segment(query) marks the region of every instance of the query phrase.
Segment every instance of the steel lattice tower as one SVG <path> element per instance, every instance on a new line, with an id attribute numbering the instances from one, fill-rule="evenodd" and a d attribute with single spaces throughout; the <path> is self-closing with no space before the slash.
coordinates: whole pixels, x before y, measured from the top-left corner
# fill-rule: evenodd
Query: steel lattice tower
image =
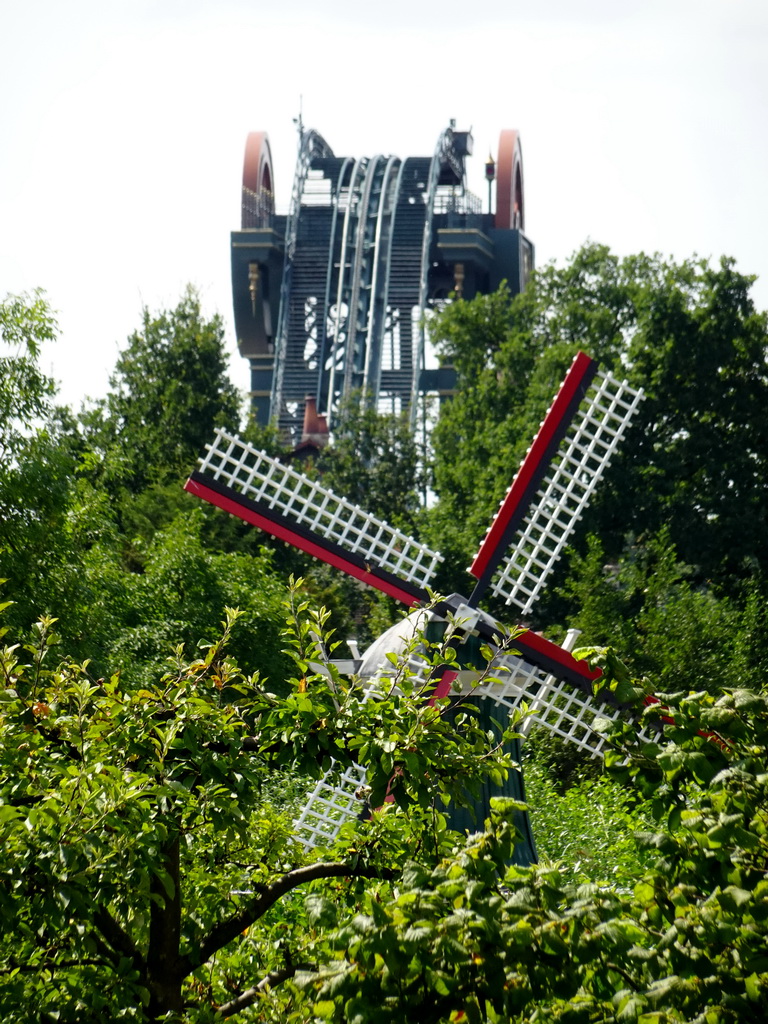
<path id="1" fill-rule="evenodd" d="M 260 423 L 274 422 L 294 443 L 300 439 L 307 396 L 315 399 L 317 408 L 331 423 L 341 400 L 357 391 L 382 411 L 416 414 L 419 394 L 450 394 L 454 379 L 452 368 L 426 369 L 425 314 L 455 293 L 467 298 L 496 289 L 504 279 L 514 294 L 523 288 L 534 263 L 534 247 L 525 235 L 522 154 L 517 131 L 501 131 L 497 162 L 487 164 L 496 176 L 496 213 L 482 212 L 480 200 L 466 189 L 466 160 L 472 153 L 472 135 L 451 126 L 441 133 L 432 157 L 337 157 L 317 130 L 302 130 L 288 216 L 275 215 L 271 150 L 266 132 L 251 133 L 247 138 L 243 176 L 241 229 L 232 233 L 232 272 L 236 333 L 241 354 L 250 360 L 253 408 Z"/>

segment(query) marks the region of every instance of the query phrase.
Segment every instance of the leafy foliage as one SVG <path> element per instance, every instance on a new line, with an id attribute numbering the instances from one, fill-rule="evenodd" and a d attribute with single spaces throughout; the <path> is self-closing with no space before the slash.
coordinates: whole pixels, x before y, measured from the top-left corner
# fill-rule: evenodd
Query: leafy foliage
<path id="1" fill-rule="evenodd" d="M 671 265 L 645 255 L 622 261 L 591 245 L 564 268 L 538 271 L 532 289 L 513 301 L 504 292 L 451 306 L 437 323 L 445 352 L 458 366 L 460 389 L 437 428 L 435 480 L 441 499 L 431 514 L 439 548 L 463 565 L 577 347 L 638 378 L 650 391 L 641 422 L 587 527 L 600 539 L 578 545 L 557 611 L 572 624 L 575 608 L 588 643 L 618 643 L 636 676 L 650 676 L 672 691 L 644 715 L 666 723 L 654 742 L 638 745 L 633 724 L 619 725 L 610 767 L 617 783 L 593 777 L 566 790 L 536 768 L 532 788 L 547 863 L 532 869 L 511 868 L 516 803 L 497 803 L 484 833 L 463 838 L 447 830 L 443 810 L 513 768 L 499 735 L 485 733 L 470 702 L 429 701 L 401 662 L 391 689 L 361 704 L 357 682 L 317 668 L 328 619 L 301 592 L 290 595 L 287 654 L 280 654 L 278 607 L 284 592 L 269 558 L 224 517 L 192 507 L 177 487 L 217 423 L 235 425 L 234 394 L 223 372 L 220 322 L 205 322 L 192 292 L 173 311 L 145 317 L 120 360 L 108 401 L 78 418 L 51 408 L 52 386 L 38 368 L 39 343 L 55 334 L 54 318 L 40 296 L 2 304 L 2 339 L 16 346 L 0 385 L 0 575 L 8 576 L 18 603 L 3 610 L 21 641 L 2 650 L 0 708 L 0 1012 L 7 1021 L 169 1020 L 358 1021 L 636 1021 L 641 1024 L 705 1024 L 765 1020 L 768 1003 L 766 860 L 768 704 L 742 682 L 764 678 L 766 635 L 764 552 L 765 317 L 753 312 L 748 281 L 728 263 Z M 329 482 L 406 526 L 417 522 L 418 453 L 394 424 L 359 414 L 324 467 Z M 372 817 L 346 825 L 337 846 L 313 859 L 296 841 L 291 822 L 309 779 L 354 762 L 367 766 Z M 629 695 L 651 685 L 622 670 L 613 682 Z M 449 638 L 432 650 L 436 665 L 451 659 Z M 59 615 L 29 630 L 33 609 Z M 551 750 L 536 760 L 564 769 Z M 354 595 L 337 590 L 334 600 L 351 605 Z"/>
<path id="2" fill-rule="evenodd" d="M 653 820 L 648 806 L 631 787 L 620 784 L 602 771 L 602 765 L 592 761 L 594 768 L 586 777 L 578 778 L 563 792 L 534 757 L 527 756 L 524 762 L 526 793 L 539 858 L 542 863 L 556 864 L 563 882 L 608 885 L 620 891 L 631 891 L 649 861 L 648 854 L 638 848 L 635 836 L 637 832 L 651 828 Z M 534 736 L 532 743 L 536 746 L 538 737 Z M 559 783 L 561 776 L 559 772 L 555 776 Z"/>
<path id="3" fill-rule="evenodd" d="M 0 467 L 0 578 L 7 578 L 17 600 L 7 612 L 8 621 L 20 634 L 42 610 L 59 619 L 63 645 L 74 660 L 89 659 L 97 676 L 119 668 L 134 682 L 159 679 L 158 651 L 170 652 L 176 644 L 216 636 L 227 605 L 242 610 L 230 644 L 239 661 L 281 681 L 288 667 L 279 638 L 285 589 L 259 548 L 254 530 L 249 539 L 225 517 L 199 507 L 180 485 L 217 421 L 232 426 L 237 408 L 236 393 L 225 377 L 222 323 L 202 318 L 198 297 L 189 289 L 175 310 L 152 315 L 145 309 L 143 331 L 133 335 L 118 362 L 113 391 L 102 407 L 75 416 L 66 409 L 52 409 L 53 384 L 38 370 L 40 344 L 56 332 L 52 315 L 42 296 L 9 300 L 2 307 L 3 338 L 17 346 L 16 356 L 4 357 L 3 400 L 0 404 L 0 439 L 6 437 L 8 449 Z M 136 461 L 136 472 L 125 473 L 127 459 Z"/>
<path id="4" fill-rule="evenodd" d="M 0 997 L 4 1021 L 26 1020 L 27 1005 L 38 1007 L 41 1020 L 148 1020 L 172 1011 L 191 1021 L 227 1016 L 254 1003 L 268 987 L 292 975 L 308 954 L 303 912 L 290 906 L 295 889 L 321 879 L 363 879 L 391 875 L 406 856 L 444 848 L 445 826 L 437 807 L 470 791 L 474 782 L 509 770 L 509 758 L 498 750 L 489 751 L 468 714 L 457 733 L 447 715 L 447 699 L 430 706 L 402 669 L 398 692 L 360 704 L 358 687 L 336 674 L 313 671 L 324 616 L 315 617 L 295 593 L 286 633 L 298 673 L 284 697 L 263 688 L 258 675 L 245 677 L 224 651 L 237 616 L 231 613 L 222 639 L 205 645 L 189 660 L 180 645 L 159 680 L 133 686 L 118 674 L 94 680 L 85 665 L 53 661 L 54 622 L 41 620 L 30 643 L 5 647 L 1 659 L 0 744 L 4 763 L 0 788 L 0 901 L 5 927 L 0 949 L 5 982 Z M 275 771 L 284 772 L 290 789 L 297 773 L 305 779 L 329 768 L 333 760 L 340 771 L 354 760 L 368 767 L 372 806 L 388 805 L 370 821 L 348 826 L 338 852 L 311 862 L 292 836 L 289 815 L 260 796 Z M 267 914 L 284 898 L 290 909 L 276 920 Z"/>
<path id="5" fill-rule="evenodd" d="M 55 383 L 40 371 L 38 361 L 42 343 L 56 339 L 57 326 L 53 313 L 40 290 L 31 295 L 7 296 L 0 304 L 0 462 L 7 467 L 25 443 L 32 423 L 48 414 Z"/>
<path id="6" fill-rule="evenodd" d="M 118 360 L 105 404 L 93 410 L 86 422 L 88 443 L 102 454 L 104 480 L 136 492 L 151 483 L 164 483 L 187 474 L 218 425 L 235 430 L 239 420 L 239 397 L 227 377 L 223 324 L 219 315 L 207 321 L 202 315 L 199 297 L 190 286 L 174 310 L 153 313 L 143 309 L 141 330 L 133 333 Z"/>
<path id="7" fill-rule="evenodd" d="M 768 845 L 768 776 L 763 772 L 768 734 L 768 701 L 743 689 L 716 699 L 705 694 L 669 697 L 667 706 L 647 713 L 675 720 L 661 742 L 637 747 L 629 728 L 613 760 L 622 775 L 640 778 L 653 794 L 657 814 L 670 817 L 675 831 L 649 832 L 639 838 L 652 860 L 630 893 L 595 885 L 570 886 L 555 867 L 506 868 L 510 847 L 510 806 L 497 802 L 487 833 L 473 838 L 430 871 L 412 862 L 398 881 L 367 895 L 363 912 L 347 919 L 333 940 L 337 961 L 303 982 L 315 998 L 314 1013 L 323 1019 L 350 1022 L 423 1020 L 428 1021 L 526 1022 L 637 1021 L 641 1024 L 762 1021 L 768 1006 L 768 962 L 764 954 L 768 924 L 768 885 L 765 874 Z"/>
<path id="8" fill-rule="evenodd" d="M 351 397 L 341 410 L 338 423 L 334 428 L 334 443 L 322 450 L 317 461 L 317 467 L 329 487 L 353 502 L 363 504 L 370 511 L 405 529 L 413 529 L 421 509 L 422 471 L 422 457 L 407 416 L 398 417 L 380 414 L 357 395 Z"/>
<path id="9" fill-rule="evenodd" d="M 434 322 L 433 335 L 458 370 L 458 392 L 446 408 L 435 431 L 435 488 L 441 500 L 435 512 L 434 533 L 447 537 L 450 549 L 468 558 L 487 514 L 507 485 L 573 356 L 581 349 L 645 389 L 648 396 L 588 518 L 611 560 L 618 558 L 628 534 L 637 539 L 656 535 L 664 524 L 681 560 L 695 569 L 695 583 L 711 580 L 732 590 L 747 573 L 768 566 L 763 545 L 768 473 L 764 463 L 768 388 L 766 315 L 755 311 L 749 292 L 751 281 L 724 259 L 716 269 L 703 261 L 664 262 L 657 256 L 615 257 L 603 246 L 587 245 L 563 269 L 550 265 L 536 271 L 526 292 L 512 299 L 506 291 L 449 306 Z"/>
<path id="10" fill-rule="evenodd" d="M 768 730 L 768 698 L 741 689 L 721 696 L 668 694 L 643 714 L 667 723 L 656 741 L 638 744 L 633 725 L 615 726 L 616 751 L 607 761 L 620 782 L 639 786 L 661 826 L 638 835 L 641 854 L 615 834 L 637 818 L 606 782 L 597 788 L 614 809 L 602 849 L 623 850 L 620 870 L 606 879 L 607 859 L 595 842 L 590 868 L 511 867 L 516 801 L 497 801 L 485 831 L 457 844 L 438 809 L 484 776 L 509 770 L 508 759 L 444 700 L 429 705 L 400 662 L 397 688 L 361 704 L 355 686 L 332 671 L 314 672 L 324 620 L 294 591 L 286 633 L 297 672 L 283 698 L 239 672 L 224 650 L 233 619 L 223 637 L 189 660 L 179 648 L 156 685 L 129 687 L 118 677 L 93 680 L 83 665 L 52 663 L 53 623 L 42 621 L 27 648 L 5 647 L 2 658 L 0 833 L 0 901 L 6 927 L 0 947 L 4 1020 L 26 1020 L 26 1005 L 37 1006 L 40 1020 L 152 1019 L 166 1012 L 188 1022 L 221 1019 L 258 1008 L 257 1019 L 353 1021 L 458 1020 L 699 1022 L 760 1021 L 768 1005 L 768 965 L 762 953 L 768 926 L 768 776 L 764 771 Z M 295 842 L 290 824 L 293 779 L 323 772 L 334 759 L 340 769 L 354 760 L 368 767 L 371 805 L 383 807 L 367 822 L 348 823 L 336 848 L 312 862 Z M 590 843 L 589 791 L 570 790 L 570 821 Z M 276 771 L 285 772 L 282 799 L 268 786 Z M 447 647 L 434 650 L 435 663 L 445 661 Z"/>
<path id="11" fill-rule="evenodd" d="M 680 562 L 665 527 L 658 536 L 647 537 L 645 544 L 628 544 L 617 562 L 609 563 L 601 541 L 593 535 L 588 538 L 586 554 L 572 556 L 569 577 L 563 589 L 572 612 L 569 623 L 580 630 L 592 644 L 612 645 L 626 653 L 626 659 L 636 674 L 651 677 L 661 689 L 684 684 L 691 690 L 710 689 L 715 693 L 752 675 L 763 657 L 758 644 L 748 651 L 743 644 L 751 627 L 735 600 L 716 596 L 709 587 L 693 582 L 694 570 Z M 760 619 L 761 611 L 755 606 L 754 612 Z"/>
<path id="12" fill-rule="evenodd" d="M 17 585 L 22 606 L 18 621 L 28 623 L 36 612 L 47 604 L 51 569 L 69 559 L 69 511 L 75 460 L 58 443 L 61 422 L 53 408 L 54 382 L 40 370 L 39 363 L 42 343 L 56 339 L 57 328 L 54 316 L 42 292 L 29 296 L 10 296 L 0 304 L 0 576 L 12 578 Z"/>

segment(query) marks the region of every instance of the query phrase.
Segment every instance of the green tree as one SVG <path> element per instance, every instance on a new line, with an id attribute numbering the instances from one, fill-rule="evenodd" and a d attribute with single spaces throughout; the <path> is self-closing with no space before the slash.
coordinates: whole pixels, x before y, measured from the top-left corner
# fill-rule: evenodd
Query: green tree
<path id="1" fill-rule="evenodd" d="M 717 699 L 706 695 L 669 695 L 666 706 L 648 714 L 674 720 L 657 743 L 638 744 L 634 730 L 628 728 L 612 763 L 626 782 L 633 777 L 650 797 L 663 826 L 636 836 L 650 862 L 629 892 L 604 885 L 574 885 L 552 864 L 528 869 L 506 867 L 512 841 L 508 805 L 497 801 L 486 832 L 473 837 L 431 869 L 413 860 L 395 882 L 378 883 L 365 894 L 362 911 L 352 916 L 324 901 L 312 906 L 316 921 L 337 927 L 329 941 L 337 959 L 302 980 L 314 1000 L 313 1013 L 322 1020 L 371 1024 L 419 1020 L 431 1024 L 464 1021 L 523 1024 L 636 1021 L 640 1024 L 760 1024 L 768 1009 L 768 880 L 768 778 L 763 770 L 768 734 L 768 701 L 750 691 L 738 690 Z"/>
<path id="2" fill-rule="evenodd" d="M 333 443 L 321 451 L 316 461 L 317 469 L 322 473 L 325 484 L 338 493 L 391 523 L 405 529 L 414 529 L 421 508 L 422 466 L 423 458 L 407 417 L 381 414 L 360 400 L 360 396 L 353 396 L 341 411 L 338 424 L 335 428 Z"/>
<path id="3" fill-rule="evenodd" d="M 100 641 L 100 665 L 119 670 L 134 683 L 156 681 L 163 668 L 157 664 L 157 651 L 170 651 L 180 642 L 190 647 L 202 636 L 214 637 L 228 607 L 238 607 L 239 614 L 229 640 L 229 652 L 246 671 L 258 671 L 262 679 L 279 688 L 289 671 L 291 662 L 283 653 L 284 603 L 288 589 L 272 568 L 271 554 L 265 551 L 249 554 L 212 551 L 202 540 L 208 511 L 200 507 L 176 516 L 169 526 L 156 532 L 143 555 L 143 572 L 130 574 L 118 566 L 117 580 L 122 588 L 117 615 L 103 604 L 111 600 L 111 589 L 103 586 L 111 571 L 101 560 L 94 563 L 91 589 L 82 606 L 91 626 L 82 632 Z M 101 629 L 97 620 L 106 615 L 109 629 Z M 86 573 L 92 568 L 86 560 Z"/>
<path id="4" fill-rule="evenodd" d="M 119 355 L 106 401 L 85 418 L 89 444 L 103 453 L 105 480 L 113 480 L 134 493 L 151 485 L 174 483 L 192 469 L 217 426 L 236 430 L 239 420 L 239 396 L 227 376 L 223 323 L 218 314 L 209 320 L 202 316 L 199 296 L 190 286 L 174 309 L 153 313 L 145 307 L 142 314 L 142 327 L 129 337 L 127 347 Z"/>
<path id="5" fill-rule="evenodd" d="M 179 646 L 160 679 L 131 685 L 127 673 L 96 679 L 70 659 L 56 664 L 51 620 L 40 623 L 28 646 L 8 645 L 1 653 L 0 750 L 0 903 L 4 924 L 0 947 L 0 1006 L 5 1021 L 42 1020 L 219 1020 L 264 1003 L 269 991 L 315 961 L 314 929 L 306 916 L 300 891 L 328 879 L 338 903 L 356 904 L 360 880 L 396 876 L 403 858 L 415 854 L 432 864 L 447 841 L 440 799 L 463 799 L 484 778 L 508 771 L 508 757 L 487 747 L 487 737 L 467 713 L 456 731 L 447 718 L 447 700 L 430 706 L 402 670 L 399 693 L 361 703 L 357 684 L 312 669 L 323 624 L 294 593 L 288 632 L 297 673 L 284 697 L 264 689 L 259 676 L 243 676 L 225 652 L 234 615 L 223 637 L 186 656 Z M 336 848 L 312 856 L 298 844 L 290 826 L 295 777 L 312 778 L 331 767 L 342 770 L 354 761 L 367 766 L 371 806 L 381 807 L 389 793 L 395 802 L 366 822 L 350 823 Z M 280 1020 L 280 997 L 272 1004 Z"/>
<path id="6" fill-rule="evenodd" d="M 433 335 L 458 371 L 458 393 L 445 409 L 434 433 L 436 506 L 433 529 L 450 550 L 469 558 L 490 510 L 501 497 L 573 356 L 580 348 L 646 391 L 647 398 L 586 520 L 612 560 L 618 558 L 628 534 L 636 538 L 656 535 L 665 523 L 680 559 L 695 569 L 694 581 L 711 580 L 732 590 L 756 569 L 763 573 L 768 565 L 764 525 L 768 508 L 765 436 L 768 430 L 767 315 L 756 312 L 750 295 L 751 278 L 738 273 L 729 259 L 714 267 L 699 259 L 677 264 L 642 255 L 620 259 L 601 246 L 588 244 L 562 268 L 549 265 L 536 272 L 526 292 L 512 299 L 506 291 L 449 306 L 433 323 Z"/>
<path id="7" fill-rule="evenodd" d="M 752 630 L 749 619 L 762 617 L 756 602 L 747 598 L 744 604 L 755 604 L 749 617 L 736 601 L 716 594 L 709 587 L 693 582 L 694 570 L 680 561 L 665 527 L 658 536 L 648 536 L 644 543 L 627 544 L 617 562 L 609 562 L 602 543 L 595 535 L 588 536 L 585 555 L 572 554 L 569 576 L 562 590 L 572 611 L 568 623 L 583 632 L 582 642 L 597 645 L 610 645 L 627 652 L 626 660 L 636 674 L 650 676 L 663 691 L 683 682 L 692 690 L 708 689 L 718 693 L 722 688 L 737 687 L 743 678 L 755 677 L 763 656 L 758 645 L 748 653 L 744 644 Z"/>
<path id="8" fill-rule="evenodd" d="M 217 416 L 235 411 L 234 391 L 225 379 L 221 324 L 201 318 L 198 299 L 189 291 L 174 311 L 153 317 L 144 311 L 144 331 L 133 335 L 112 380 L 116 389 L 105 402 L 112 411 L 106 419 L 85 415 L 86 426 L 68 410 L 53 408 L 54 385 L 39 369 L 40 345 L 55 336 L 55 323 L 42 295 L 8 300 L 0 307 L 3 338 L 11 353 L 1 355 L 0 436 L 4 457 L 0 462 L 0 573 L 17 596 L 6 615 L 20 635 L 41 609 L 58 618 L 67 653 L 74 658 L 89 658 L 96 673 L 122 668 L 135 680 L 153 669 L 158 649 L 214 635 L 228 605 L 242 608 L 231 648 L 243 665 L 279 681 L 287 672 L 279 636 L 285 590 L 258 547 L 260 536 L 253 530 L 248 541 L 214 510 L 204 509 L 180 488 Z M 138 471 L 131 483 L 141 489 L 133 491 L 111 471 L 130 457 L 139 465 L 144 449 L 162 461 Z M 152 402 L 160 402 L 163 387 L 166 416 L 162 423 L 151 423 Z M 174 361 L 179 363 L 178 380 L 172 380 Z M 169 442 L 163 450 L 161 431 Z"/>
<path id="9" fill-rule="evenodd" d="M 0 578 L 10 578 L 20 598 L 13 617 L 17 625 L 29 622 L 35 613 L 49 605 L 52 589 L 51 575 L 71 560 L 68 517 L 76 458 L 60 444 L 63 416 L 54 410 L 55 383 L 40 370 L 41 346 L 57 337 L 56 319 L 41 291 L 29 296 L 8 296 L 0 305 Z"/>
<path id="10" fill-rule="evenodd" d="M 54 315 L 42 292 L 38 291 L 31 295 L 7 296 L 0 304 L 0 465 L 7 471 L 20 451 L 25 445 L 35 421 L 41 420 L 48 415 L 55 389 L 54 382 L 40 371 L 39 358 L 42 344 L 56 339 L 57 327 Z"/>

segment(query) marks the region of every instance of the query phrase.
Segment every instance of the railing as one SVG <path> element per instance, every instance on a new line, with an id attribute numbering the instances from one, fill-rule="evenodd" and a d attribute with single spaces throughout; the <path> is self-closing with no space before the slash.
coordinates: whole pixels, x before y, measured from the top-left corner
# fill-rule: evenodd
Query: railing
<path id="1" fill-rule="evenodd" d="M 266 228 L 271 226 L 274 213 L 274 196 L 272 192 L 263 188 L 258 193 L 244 186 L 242 190 L 242 229 Z"/>
<path id="2" fill-rule="evenodd" d="M 434 209 L 434 214 L 447 214 L 454 213 L 461 214 L 482 215 L 482 203 L 480 198 L 472 192 L 455 188 L 440 187 L 435 198 Z"/>

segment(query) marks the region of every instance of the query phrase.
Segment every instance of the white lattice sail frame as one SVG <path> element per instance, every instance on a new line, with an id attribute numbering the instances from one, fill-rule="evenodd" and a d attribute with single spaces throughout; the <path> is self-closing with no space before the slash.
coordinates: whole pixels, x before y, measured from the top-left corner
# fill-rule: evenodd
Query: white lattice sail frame
<path id="1" fill-rule="evenodd" d="M 609 373 L 597 373 L 536 493 L 534 502 L 523 520 L 513 548 L 501 565 L 491 584 L 492 592 L 518 608 L 523 615 L 529 614 L 620 442 L 644 394 Z"/>
<path id="2" fill-rule="evenodd" d="M 206 446 L 206 453 L 200 460 L 200 471 L 269 510 L 278 512 L 294 523 L 373 563 L 386 571 L 422 588 L 429 586 L 444 556 L 325 487 L 317 481 L 270 456 L 237 437 L 219 428 L 212 444 Z"/>
<path id="3" fill-rule="evenodd" d="M 336 779 L 332 768 L 316 784 L 307 795 L 305 806 L 294 824 L 294 833 L 299 842 L 307 848 L 330 846 L 337 838 L 342 827 L 346 822 L 358 818 L 365 809 L 366 770 L 354 763 Z"/>
<path id="4" fill-rule="evenodd" d="M 619 709 L 585 693 L 573 684 L 546 672 L 516 655 L 500 655 L 489 678 L 480 684 L 462 688 L 462 693 L 490 700 L 504 708 L 510 716 L 517 710 L 528 709 L 520 730 L 525 735 L 535 726 L 545 729 L 595 758 L 601 757 L 608 746 L 605 731 L 596 727 L 600 719 L 614 721 L 620 717 Z M 297 838 L 307 848 L 331 845 L 337 839 L 343 825 L 366 812 L 366 771 L 355 763 L 340 776 L 332 769 L 309 791 L 303 811 L 293 824 Z M 425 685 L 433 666 L 424 653 L 417 649 L 409 653 L 407 665 L 414 686 Z M 361 700 L 366 701 L 381 688 L 363 690 Z M 638 726 L 638 736 L 642 741 L 650 738 Z"/>

